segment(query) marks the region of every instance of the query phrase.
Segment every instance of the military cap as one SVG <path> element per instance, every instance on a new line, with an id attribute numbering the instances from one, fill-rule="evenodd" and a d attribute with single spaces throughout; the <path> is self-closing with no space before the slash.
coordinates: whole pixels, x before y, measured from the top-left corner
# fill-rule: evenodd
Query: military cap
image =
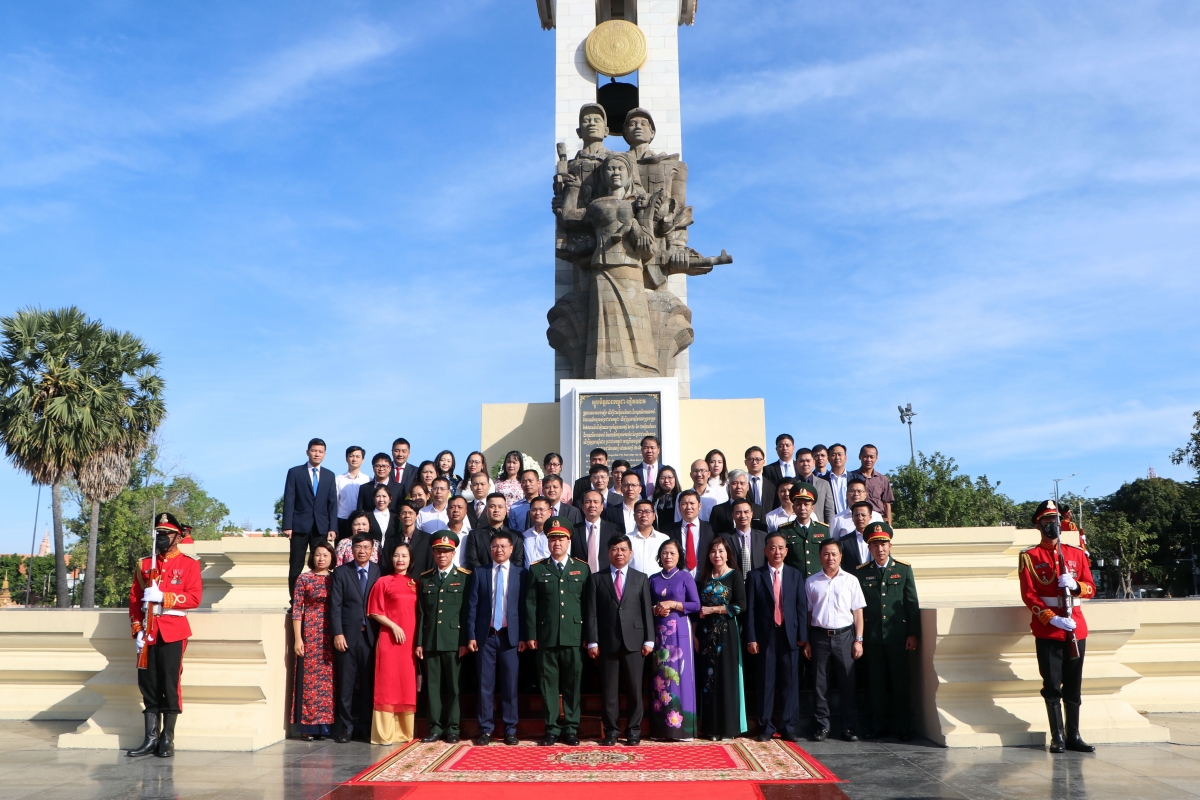
<path id="1" fill-rule="evenodd" d="M 431 547 L 434 549 L 456 549 L 459 543 L 459 539 L 457 535 L 451 531 L 447 530 L 435 532 Z"/>
<path id="2" fill-rule="evenodd" d="M 1032 517 L 1033 524 L 1036 525 L 1042 517 L 1049 515 L 1059 515 L 1059 511 L 1056 503 L 1052 500 L 1046 500 L 1038 505 Z"/>
<path id="3" fill-rule="evenodd" d="M 573 535 L 573 525 L 566 517 L 554 516 L 547 520 L 544 527 L 546 538 L 564 536 L 570 539 Z"/>
<path id="4" fill-rule="evenodd" d="M 156 517 L 155 528 L 156 532 L 174 533 L 178 534 L 182 532 L 182 527 L 174 515 L 168 512 L 163 512 Z"/>
<path id="5" fill-rule="evenodd" d="M 642 117 L 648 120 L 653 128 L 656 130 L 656 127 L 652 115 L 647 109 L 640 107 L 636 107 L 627 112 L 625 117 L 624 124 L 627 124 L 629 120 L 635 117 Z"/>
<path id="6" fill-rule="evenodd" d="M 800 500 L 808 500 L 815 504 L 817 493 L 816 487 L 812 483 L 804 482 L 798 482 L 793 484 L 790 493 L 790 497 L 793 502 Z"/>
<path id="7" fill-rule="evenodd" d="M 868 544 L 873 541 L 880 540 L 891 541 L 893 534 L 893 528 L 886 522 L 879 521 L 869 523 L 863 533 L 863 538 Z"/>
<path id="8" fill-rule="evenodd" d="M 598 103 L 585 103 L 580 108 L 578 114 L 579 121 L 582 122 L 584 115 L 590 112 L 599 113 L 605 121 L 606 126 L 607 124 L 607 114 L 605 108 Z"/>

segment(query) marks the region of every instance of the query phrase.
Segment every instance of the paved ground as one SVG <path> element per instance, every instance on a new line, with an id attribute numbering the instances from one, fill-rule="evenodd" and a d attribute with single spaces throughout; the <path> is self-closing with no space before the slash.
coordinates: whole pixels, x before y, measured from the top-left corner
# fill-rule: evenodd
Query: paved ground
<path id="1" fill-rule="evenodd" d="M 806 743 L 806 747 L 845 781 L 840 788 L 853 800 L 922 800 L 926 798 L 1014 798 L 1111 798 L 1115 800 L 1151 800 L 1200 797 L 1200 714 L 1152 715 L 1153 721 L 1171 729 L 1173 744 L 1102 746 L 1094 756 L 1074 754 L 1052 757 L 1043 750 L 1028 748 L 944 749 L 928 743 Z M 0 800 L 44 798 L 83 800 L 130 798 L 184 800 L 317 800 L 370 764 L 384 757 L 389 748 L 358 744 L 285 742 L 254 753 L 180 753 L 173 759 L 129 759 L 117 752 L 56 749 L 57 734 L 74 730 L 76 722 L 0 722 Z M 788 796 L 803 800 L 803 791 Z"/>

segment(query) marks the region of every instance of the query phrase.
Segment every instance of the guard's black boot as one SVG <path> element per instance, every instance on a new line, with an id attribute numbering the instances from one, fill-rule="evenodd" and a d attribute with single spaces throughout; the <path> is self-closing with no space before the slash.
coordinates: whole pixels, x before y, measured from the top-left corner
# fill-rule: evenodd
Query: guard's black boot
<path id="1" fill-rule="evenodd" d="M 145 738 L 142 744 L 134 749 L 127 751 L 127 756 L 135 757 L 153 754 L 157 747 L 159 739 L 159 717 L 158 712 L 144 711 Z"/>
<path id="2" fill-rule="evenodd" d="M 163 725 L 155 755 L 161 758 L 173 757 L 174 753 L 174 730 L 177 714 L 169 713 L 164 713 L 163 718 Z"/>
<path id="3" fill-rule="evenodd" d="M 1058 701 L 1046 703 L 1050 732 L 1049 753 L 1063 753 L 1065 750 L 1062 709 Z"/>
<path id="4" fill-rule="evenodd" d="M 1082 740 L 1079 731 L 1079 721 L 1080 705 L 1064 701 L 1066 722 L 1066 749 L 1077 752 L 1095 752 L 1095 747 Z"/>

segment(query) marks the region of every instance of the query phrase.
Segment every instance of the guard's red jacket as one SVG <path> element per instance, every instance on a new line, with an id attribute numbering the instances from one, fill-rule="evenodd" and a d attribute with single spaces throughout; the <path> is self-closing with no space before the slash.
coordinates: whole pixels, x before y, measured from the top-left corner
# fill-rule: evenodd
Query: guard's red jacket
<path id="1" fill-rule="evenodd" d="M 1055 547 L 1039 544 L 1020 553 L 1018 568 L 1022 600 L 1032 613 L 1031 630 L 1035 637 L 1044 639 L 1065 640 L 1066 632 L 1049 624 L 1051 616 L 1066 615 L 1060 605 L 1061 590 L 1058 586 L 1060 571 Z M 1089 561 L 1084 551 L 1076 547 L 1062 543 L 1061 547 L 1068 569 L 1078 583 L 1078 588 L 1071 593 L 1076 598 L 1089 599 L 1095 597 L 1095 586 L 1090 570 Z M 1081 606 L 1073 606 L 1072 617 L 1077 625 L 1075 633 L 1077 639 L 1086 639 L 1087 627 Z"/>
<path id="2" fill-rule="evenodd" d="M 172 548 L 167 554 L 158 557 L 157 564 L 159 575 L 158 585 L 164 594 L 161 613 L 157 620 L 157 641 L 172 642 L 189 638 L 192 634 L 185 611 L 199 607 L 202 595 L 201 567 L 197 560 L 180 552 L 177 548 Z M 151 557 L 147 557 L 141 560 L 140 569 L 131 588 L 129 605 L 132 633 L 134 638 L 141 629 L 144 613 L 142 609 L 142 591 L 150 582 Z"/>

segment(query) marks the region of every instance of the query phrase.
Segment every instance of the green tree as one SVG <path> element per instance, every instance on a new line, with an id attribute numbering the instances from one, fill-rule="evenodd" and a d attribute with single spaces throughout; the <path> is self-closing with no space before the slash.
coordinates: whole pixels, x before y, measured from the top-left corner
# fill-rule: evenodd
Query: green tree
<path id="1" fill-rule="evenodd" d="M 893 521 L 896 527 L 915 528 L 1000 525 L 1011 517 L 1014 505 L 1011 499 L 998 492 L 999 482 L 991 483 L 985 475 L 974 480 L 968 475 L 960 473 L 954 459 L 937 452 L 929 456 L 919 452 L 917 462 L 904 465 L 888 475 L 896 500 L 893 510 Z"/>
<path id="2" fill-rule="evenodd" d="M 1184 445 L 1173 452 L 1170 457 L 1172 463 L 1178 465 L 1185 463 L 1197 473 L 1198 478 L 1200 478 L 1200 411 L 1193 412 L 1194 425 L 1188 441 Z"/>
<path id="3" fill-rule="evenodd" d="M 116 388 L 103 419 L 96 424 L 95 436 L 97 443 L 95 451 L 74 468 L 81 492 L 89 501 L 91 512 L 85 577 L 81 601 L 83 608 L 93 607 L 96 572 L 92 567 L 97 558 L 100 505 L 110 500 L 129 483 L 132 460 L 146 445 L 166 413 L 162 397 L 164 385 L 158 371 L 159 355 L 146 349 L 141 339 L 129 333 L 106 331 L 100 356 L 103 382 Z"/>
<path id="4" fill-rule="evenodd" d="M 1119 596 L 1125 598 L 1133 597 L 1132 587 L 1135 577 L 1142 574 L 1153 576 L 1159 571 L 1149 557 L 1159 549 L 1148 522 L 1141 521 L 1131 522 L 1122 512 L 1104 511 L 1094 518 L 1087 533 L 1092 550 L 1095 555 L 1101 555 L 1113 561 L 1117 572 L 1120 585 Z"/>
<path id="5" fill-rule="evenodd" d="M 62 507 L 62 481 L 97 450 L 96 431 L 118 399 L 116 387 L 104 380 L 103 354 L 106 335 L 101 323 L 88 319 L 77 307 L 56 310 L 22 309 L 12 316 L 0 318 L 3 339 L 0 348 L 0 436 L 6 455 L 17 468 L 28 473 L 36 484 L 51 485 L 55 554 L 56 587 L 67 586 Z M 64 593 L 57 595 L 57 606 L 66 607 L 72 599 Z"/>
<path id="6" fill-rule="evenodd" d="M 1153 536 L 1156 547 L 1150 560 L 1154 568 L 1153 575 L 1158 580 L 1162 580 L 1172 595 L 1186 595 L 1192 592 L 1191 561 L 1179 561 L 1189 557 L 1195 541 L 1194 524 L 1200 512 L 1200 491 L 1196 484 L 1183 483 L 1163 478 L 1140 478 L 1123 485 L 1114 493 L 1098 501 L 1099 510 L 1123 514 L 1130 522 L 1144 523 Z M 1090 542 L 1091 525 L 1085 522 Z"/>

